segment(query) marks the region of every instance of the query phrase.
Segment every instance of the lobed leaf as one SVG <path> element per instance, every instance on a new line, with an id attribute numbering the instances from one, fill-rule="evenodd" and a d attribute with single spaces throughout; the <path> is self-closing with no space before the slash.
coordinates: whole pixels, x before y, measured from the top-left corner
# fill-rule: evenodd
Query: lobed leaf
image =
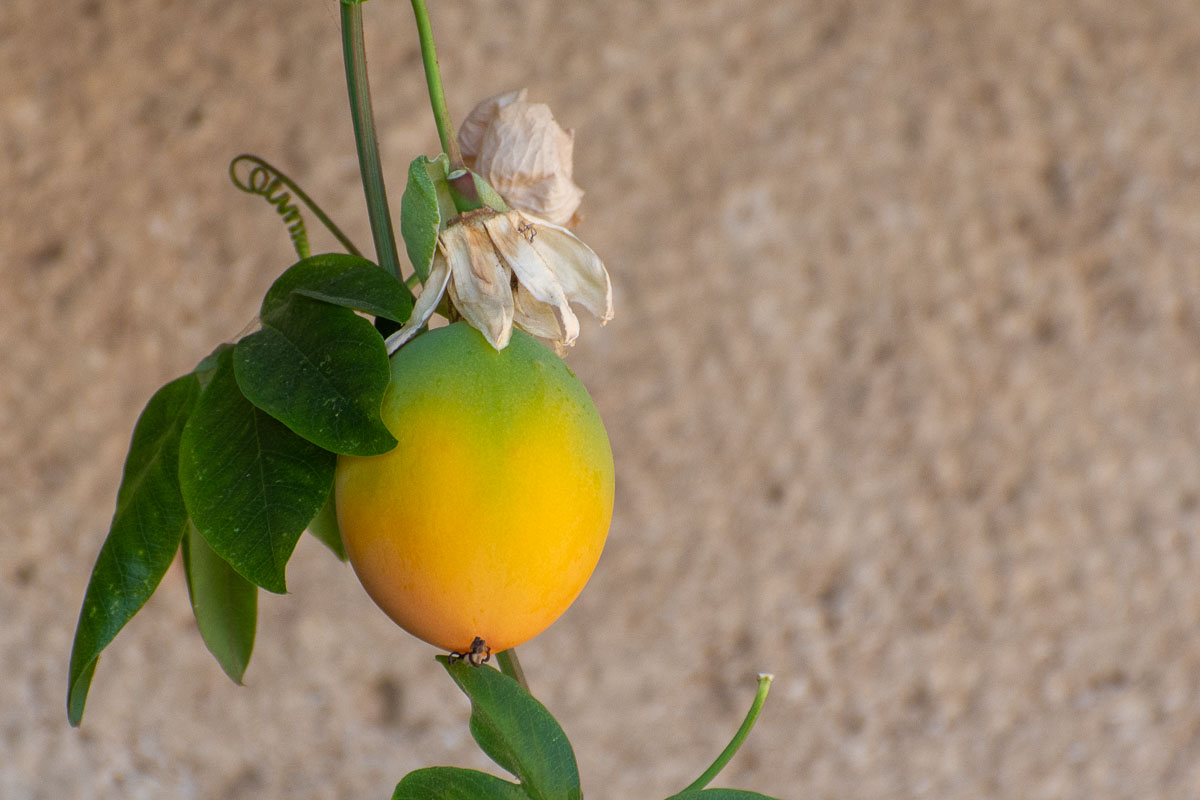
<path id="1" fill-rule="evenodd" d="M 72 725 L 79 725 L 99 654 L 153 594 L 178 550 L 189 517 L 180 493 L 178 470 L 181 434 L 201 392 L 198 377 L 191 373 L 166 384 L 153 395 L 137 421 L 125 465 L 110 530 L 97 558 L 81 609 L 70 660 L 67 714 Z"/>
<path id="2" fill-rule="evenodd" d="M 408 774 L 397 785 L 391 800 L 530 800 L 520 786 L 489 774 L 474 770 L 451 767 L 434 767 L 417 770 Z"/>
<path id="3" fill-rule="evenodd" d="M 304 438 L 326 450 L 359 456 L 378 455 L 391 449 L 397 444 L 380 417 L 381 403 L 391 375 L 385 343 L 371 323 L 347 309 L 327 305 L 308 298 L 295 296 L 262 317 L 263 328 L 239 341 L 234 350 L 234 368 L 238 387 L 248 400 Z"/>
<path id="4" fill-rule="evenodd" d="M 218 366 L 198 399 L 180 439 L 179 480 L 187 510 L 195 526 L 215 552 L 247 580 L 274 593 L 286 592 L 285 567 L 300 535 L 330 494 L 336 455 L 307 441 L 252 404 L 241 393 L 234 374 L 234 352 L 226 349 L 218 356 Z"/>
<path id="5" fill-rule="evenodd" d="M 182 553 L 190 600 L 199 631 L 207 647 L 230 678 L 240 686 L 251 655 L 255 639 L 258 589 L 239 574 L 210 547 L 190 523 L 183 539 Z"/>
<path id="6" fill-rule="evenodd" d="M 566 735 L 548 710 L 514 680 L 489 667 L 473 667 L 463 661 L 453 664 L 444 656 L 438 656 L 451 677 L 470 699 L 472 707 L 469 729 L 482 750 L 500 766 L 518 778 L 525 793 L 533 800 L 580 800 L 582 794 L 575 756 Z"/>

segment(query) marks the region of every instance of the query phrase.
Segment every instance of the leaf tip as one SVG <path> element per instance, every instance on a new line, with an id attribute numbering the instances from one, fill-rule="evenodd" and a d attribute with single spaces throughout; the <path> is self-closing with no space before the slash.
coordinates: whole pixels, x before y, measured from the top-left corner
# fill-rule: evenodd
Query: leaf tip
<path id="1" fill-rule="evenodd" d="M 73 675 L 72 681 L 68 689 L 67 704 L 67 713 L 69 724 L 76 729 L 80 726 L 91 682 L 98 659 L 94 658 L 77 675 Z"/>
<path id="2" fill-rule="evenodd" d="M 218 657 L 218 662 L 222 670 L 235 685 L 241 687 L 245 686 L 244 679 L 245 672 L 248 666 L 251 654 L 247 653 L 245 658 L 234 658 L 226 660 Z"/>

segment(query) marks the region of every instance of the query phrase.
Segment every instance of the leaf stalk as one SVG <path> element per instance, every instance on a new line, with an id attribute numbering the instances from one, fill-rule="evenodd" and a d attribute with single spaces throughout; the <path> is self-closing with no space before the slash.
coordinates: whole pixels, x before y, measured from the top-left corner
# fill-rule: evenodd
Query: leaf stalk
<path id="1" fill-rule="evenodd" d="M 515 648 L 511 648 L 497 653 L 497 661 L 501 672 L 516 681 L 525 691 L 529 692 L 529 686 L 524 672 L 517 655 Z"/>

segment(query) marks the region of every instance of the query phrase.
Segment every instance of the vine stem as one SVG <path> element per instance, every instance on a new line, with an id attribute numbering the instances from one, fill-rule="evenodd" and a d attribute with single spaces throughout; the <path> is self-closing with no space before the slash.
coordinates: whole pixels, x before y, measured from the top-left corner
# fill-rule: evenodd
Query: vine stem
<path id="1" fill-rule="evenodd" d="M 286 193 L 281 197 L 277 192 L 280 184 L 290 190 L 318 219 L 350 254 L 362 257 L 361 252 L 348 237 L 312 198 L 286 174 L 263 158 L 244 152 L 234 158 L 228 167 L 231 180 L 238 189 L 250 194 L 260 195 L 277 208 L 286 221 L 289 210 L 295 206 L 286 205 Z M 237 172 L 238 165 L 244 161 L 253 165 L 246 182 L 242 181 Z M 304 259 L 310 255 L 306 241 L 303 253 L 297 244 L 297 255 Z"/>
<path id="2" fill-rule="evenodd" d="M 377 258 L 381 266 L 398 278 L 402 277 L 394 232 L 386 195 L 369 89 L 362 19 L 361 0 L 341 0 L 342 41 L 349 97 L 360 169 Z"/>
<path id="3" fill-rule="evenodd" d="M 411 0 L 416 22 L 431 106 L 442 149 L 449 157 L 451 173 L 465 168 L 465 164 L 457 143 L 446 103 L 430 20 L 425 0 Z"/>
<path id="4" fill-rule="evenodd" d="M 513 679 L 519 684 L 529 693 L 529 687 L 523 669 L 519 661 L 515 648 L 511 648 L 497 653 L 497 661 L 502 673 Z"/>
<path id="5" fill-rule="evenodd" d="M 762 673 L 758 677 L 758 687 L 756 695 L 751 707 L 741 726 L 730 742 L 713 763 L 701 776 L 683 790 L 681 794 L 702 789 L 712 781 L 734 756 L 745 740 L 755 723 L 764 704 L 774 675 Z"/>

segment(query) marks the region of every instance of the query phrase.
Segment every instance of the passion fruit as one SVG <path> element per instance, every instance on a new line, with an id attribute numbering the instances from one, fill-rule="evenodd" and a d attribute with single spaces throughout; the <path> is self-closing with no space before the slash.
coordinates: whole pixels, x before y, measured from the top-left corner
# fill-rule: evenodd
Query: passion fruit
<path id="1" fill-rule="evenodd" d="M 478 637 L 494 652 L 514 647 L 541 633 L 569 607 L 589 579 L 601 554 L 611 519 L 614 495 L 614 465 L 606 429 L 586 389 L 559 357 L 528 334 L 515 329 L 508 347 L 496 352 L 468 323 L 458 322 L 416 337 L 391 358 L 391 382 L 381 406 L 382 419 L 399 443 L 390 453 L 370 457 L 339 456 L 335 482 L 337 517 L 349 559 L 368 594 L 401 628 L 444 650 L 466 652 Z"/>

